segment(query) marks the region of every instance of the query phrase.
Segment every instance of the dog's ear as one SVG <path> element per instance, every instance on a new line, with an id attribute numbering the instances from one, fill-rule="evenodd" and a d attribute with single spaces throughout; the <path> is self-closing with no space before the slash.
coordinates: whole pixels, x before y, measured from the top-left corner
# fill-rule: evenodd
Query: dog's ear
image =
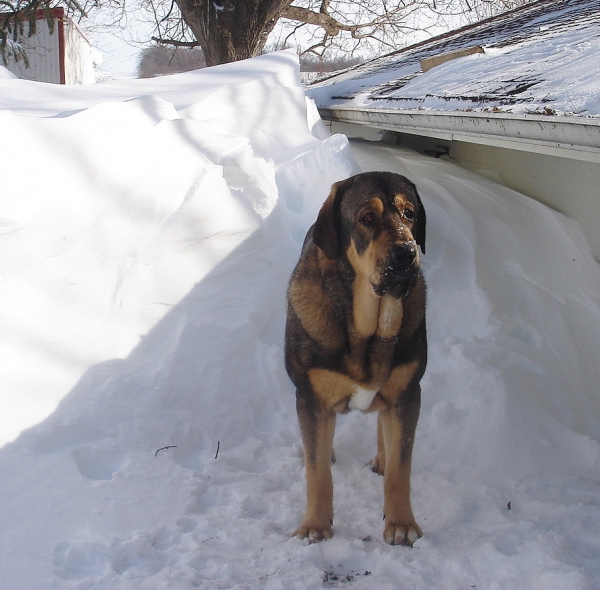
<path id="1" fill-rule="evenodd" d="M 340 255 L 340 244 L 339 201 L 341 198 L 344 190 L 350 183 L 350 179 L 335 183 L 332 187 L 331 191 L 321 208 L 313 228 L 312 240 L 323 251 L 327 258 L 332 260 L 336 258 Z"/>
<path id="2" fill-rule="evenodd" d="M 418 213 L 416 221 L 414 228 L 414 236 L 415 240 L 420 247 L 424 255 L 425 253 L 426 231 L 426 216 L 424 207 L 415 186 L 413 184 L 414 192 L 418 206 Z"/>

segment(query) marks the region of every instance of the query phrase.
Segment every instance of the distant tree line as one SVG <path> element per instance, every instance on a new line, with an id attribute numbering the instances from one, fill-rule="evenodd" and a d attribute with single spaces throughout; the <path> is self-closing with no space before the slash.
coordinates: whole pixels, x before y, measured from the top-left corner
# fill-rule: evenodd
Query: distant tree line
<path id="1" fill-rule="evenodd" d="M 138 60 L 137 69 L 139 78 L 148 78 L 170 74 L 179 73 L 203 68 L 207 65 L 201 48 L 197 47 L 191 48 L 166 46 L 162 45 L 154 45 L 143 50 Z M 311 54 L 301 54 L 300 59 L 300 71 L 305 72 L 328 73 L 349 67 L 362 62 L 362 58 L 343 55 L 334 55 L 322 57 Z"/>
<path id="2" fill-rule="evenodd" d="M 308 53 L 300 54 L 300 70 L 303 72 L 310 72 L 325 73 L 332 72 L 350 67 L 358 64 L 366 60 L 360 56 L 340 55 L 325 56 L 323 57 Z"/>
<path id="3" fill-rule="evenodd" d="M 201 48 L 177 48 L 158 45 L 154 45 L 143 50 L 140 55 L 137 66 L 139 78 L 148 78 L 170 74 L 179 73 L 199 69 L 206 67 L 206 62 Z"/>

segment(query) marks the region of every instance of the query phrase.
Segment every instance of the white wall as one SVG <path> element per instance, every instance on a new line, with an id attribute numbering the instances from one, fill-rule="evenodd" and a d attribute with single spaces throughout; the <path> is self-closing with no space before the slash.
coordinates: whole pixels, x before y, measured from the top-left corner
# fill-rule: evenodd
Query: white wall
<path id="1" fill-rule="evenodd" d="M 580 223 L 597 257 L 600 261 L 600 164 L 596 163 L 520 151 L 459 142 L 452 142 L 449 155 L 462 166 L 478 172 L 494 171 L 505 185 L 534 198 L 556 210 L 564 213 Z"/>
<path id="2" fill-rule="evenodd" d="M 65 84 L 91 84 L 95 83 L 95 75 L 93 65 L 93 48 L 80 31 L 71 21 L 65 19 L 64 23 L 65 45 Z"/>

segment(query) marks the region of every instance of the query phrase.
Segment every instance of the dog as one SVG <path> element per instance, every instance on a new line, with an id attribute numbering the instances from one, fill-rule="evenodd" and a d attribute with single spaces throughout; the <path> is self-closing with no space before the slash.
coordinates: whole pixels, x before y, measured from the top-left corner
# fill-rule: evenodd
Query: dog
<path id="1" fill-rule="evenodd" d="M 370 172 L 360 174 L 334 184 L 305 240 L 299 260 L 288 285 L 285 342 L 285 363 L 287 371 L 296 388 L 296 406 L 303 443 L 307 498 L 304 519 L 294 535 L 311 543 L 331 538 L 333 534 L 333 487 L 331 469 L 336 414 L 356 410 L 367 412 L 378 411 L 377 454 L 370 464 L 373 471 L 384 476 L 384 539 L 388 544 L 411 546 L 423 534 L 414 517 L 410 500 L 410 476 L 413 444 L 420 408 L 420 384 L 427 362 L 426 311 L 426 287 L 420 264 L 419 248 L 425 253 L 425 211 L 415 186 L 406 177 L 386 172 Z"/>

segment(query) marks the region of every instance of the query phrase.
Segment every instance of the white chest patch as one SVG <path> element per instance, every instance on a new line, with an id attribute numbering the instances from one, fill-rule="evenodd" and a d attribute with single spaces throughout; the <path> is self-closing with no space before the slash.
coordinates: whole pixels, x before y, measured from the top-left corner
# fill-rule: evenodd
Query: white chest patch
<path id="1" fill-rule="evenodd" d="M 349 402 L 348 407 L 353 410 L 359 410 L 363 411 L 368 409 L 371 405 L 374 398 L 378 391 L 379 390 L 372 390 L 363 388 L 358 385 L 354 385 L 354 391 Z"/>

